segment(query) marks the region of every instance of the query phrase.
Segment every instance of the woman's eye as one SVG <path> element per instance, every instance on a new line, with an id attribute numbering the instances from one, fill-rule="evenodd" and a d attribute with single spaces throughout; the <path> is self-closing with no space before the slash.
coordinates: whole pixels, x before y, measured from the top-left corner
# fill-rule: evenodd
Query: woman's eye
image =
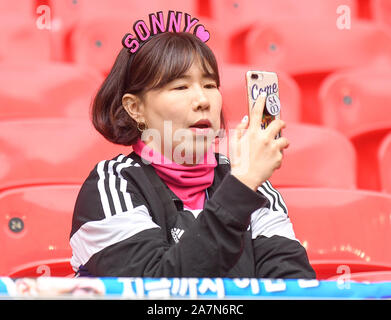
<path id="1" fill-rule="evenodd" d="M 183 90 L 187 89 L 187 86 L 183 86 L 185 85 L 181 86 L 178 86 L 173 89 L 177 90 Z"/>
<path id="2" fill-rule="evenodd" d="M 218 88 L 216 87 L 218 86 L 214 83 L 208 83 L 210 84 L 206 84 L 205 87 L 205 88 L 210 89 Z"/>

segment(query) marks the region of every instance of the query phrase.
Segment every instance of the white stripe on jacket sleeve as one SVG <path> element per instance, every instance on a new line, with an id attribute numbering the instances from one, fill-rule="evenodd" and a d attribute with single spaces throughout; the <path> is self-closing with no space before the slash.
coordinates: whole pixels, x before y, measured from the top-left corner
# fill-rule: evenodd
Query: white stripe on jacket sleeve
<path id="1" fill-rule="evenodd" d="M 109 202 L 106 191 L 105 190 L 105 174 L 104 170 L 105 162 L 107 161 L 101 161 L 97 166 L 97 172 L 99 176 L 99 179 L 97 184 L 103 210 L 106 218 L 110 217 L 111 216 L 111 212 Z"/>
<path id="2" fill-rule="evenodd" d="M 271 186 L 270 182 L 266 181 L 262 186 L 258 188 L 259 192 L 268 199 L 270 203 L 270 207 L 260 208 L 252 213 L 251 218 L 252 239 L 262 236 L 270 237 L 274 235 L 282 236 L 293 240 L 297 240 L 295 236 L 292 224 L 287 214 L 288 211 L 280 193 Z"/>
<path id="3" fill-rule="evenodd" d="M 270 210 L 269 208 L 261 208 L 252 213 L 251 217 L 251 221 L 252 239 L 262 236 L 271 237 L 275 235 L 282 236 L 293 240 L 297 240 L 295 236 L 292 224 L 290 220 L 287 215 L 283 212 Z"/>
<path id="4" fill-rule="evenodd" d="M 97 185 L 103 210 L 106 218 L 107 218 L 115 214 L 119 214 L 130 210 L 134 208 L 130 195 L 127 191 L 127 180 L 122 176 L 121 172 L 124 168 L 131 167 L 140 167 L 136 162 L 135 164 L 131 158 L 127 158 L 125 162 L 121 162 L 125 159 L 125 155 L 119 155 L 116 159 L 110 160 L 105 160 L 100 162 L 97 167 L 97 171 L 99 178 Z M 122 209 L 120 197 L 122 196 L 126 207 L 125 211 Z M 114 206 L 114 211 L 113 213 L 110 207 L 110 199 Z M 117 182 L 119 179 L 119 189 L 117 186 Z M 108 163 L 106 168 L 106 162 Z"/>
<path id="5" fill-rule="evenodd" d="M 80 265 L 84 265 L 96 253 L 109 246 L 129 238 L 142 231 L 153 228 L 161 228 L 153 222 L 147 208 L 143 205 L 141 205 L 128 212 L 124 212 L 116 215 L 111 216 L 102 220 L 88 222 L 82 225 L 77 232 L 75 232 L 70 240 L 73 254 L 71 260 L 71 264 L 74 270 L 77 271 Z"/>
<path id="6" fill-rule="evenodd" d="M 122 161 L 124 157 L 124 155 L 120 155 L 117 159 L 118 160 L 113 160 L 109 161 L 108 167 L 109 183 L 109 188 L 114 205 L 115 211 L 117 214 L 122 212 L 123 211 L 121 205 L 119 195 L 116 186 L 117 175 L 114 172 L 113 168 L 114 164 L 115 164 Z"/>

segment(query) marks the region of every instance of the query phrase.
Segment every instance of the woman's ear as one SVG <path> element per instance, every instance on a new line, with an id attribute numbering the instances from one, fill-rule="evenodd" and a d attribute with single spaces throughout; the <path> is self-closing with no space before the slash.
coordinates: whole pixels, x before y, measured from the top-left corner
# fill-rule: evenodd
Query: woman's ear
<path id="1" fill-rule="evenodd" d="M 143 108 L 142 103 L 139 97 L 133 94 L 131 94 L 127 93 L 123 95 L 122 100 L 122 105 L 123 107 L 129 115 L 131 117 L 137 122 L 139 122 L 143 120 L 144 119 L 143 114 Z"/>

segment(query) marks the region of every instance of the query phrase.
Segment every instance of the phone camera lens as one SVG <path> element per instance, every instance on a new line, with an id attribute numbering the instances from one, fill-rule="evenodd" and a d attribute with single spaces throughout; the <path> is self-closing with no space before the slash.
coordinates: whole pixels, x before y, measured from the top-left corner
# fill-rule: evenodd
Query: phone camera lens
<path id="1" fill-rule="evenodd" d="M 258 75 L 257 74 L 253 74 L 252 73 L 251 78 L 256 80 L 257 78 L 258 80 Z"/>

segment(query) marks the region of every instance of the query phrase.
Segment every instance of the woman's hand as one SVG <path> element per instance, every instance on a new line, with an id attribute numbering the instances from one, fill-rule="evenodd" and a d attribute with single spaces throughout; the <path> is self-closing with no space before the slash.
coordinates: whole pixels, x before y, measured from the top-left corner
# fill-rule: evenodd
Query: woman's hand
<path id="1" fill-rule="evenodd" d="M 266 93 L 262 92 L 251 111 L 250 118 L 250 122 L 246 116 L 237 127 L 235 133 L 230 142 L 230 150 L 231 174 L 233 175 L 243 183 L 255 191 L 263 182 L 270 178 L 274 171 L 280 167 L 283 159 L 283 150 L 289 146 L 289 142 L 285 137 L 275 138 L 280 131 L 285 127 L 285 122 L 277 118 L 271 122 L 265 130 L 261 129 L 262 116 L 265 105 L 266 97 Z"/>

